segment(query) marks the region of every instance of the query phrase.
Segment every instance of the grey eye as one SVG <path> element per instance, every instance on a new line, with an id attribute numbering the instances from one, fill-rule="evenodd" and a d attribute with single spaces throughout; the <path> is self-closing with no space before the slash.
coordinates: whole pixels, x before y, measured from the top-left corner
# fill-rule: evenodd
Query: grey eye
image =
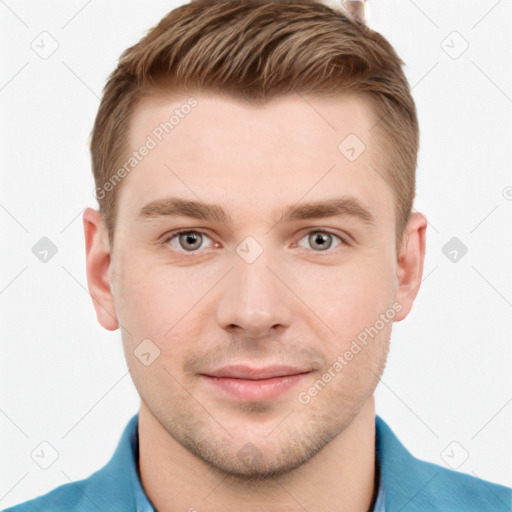
<path id="1" fill-rule="evenodd" d="M 164 242 L 171 246 L 173 250 L 179 253 L 189 252 L 190 253 L 209 248 L 213 246 L 213 240 L 205 233 L 195 230 L 182 230 L 168 236 L 167 240 Z"/>
<path id="2" fill-rule="evenodd" d="M 184 232 L 179 235 L 179 241 L 181 248 L 187 251 L 193 251 L 197 249 L 201 246 L 203 238 L 202 233 L 191 231 L 188 232 Z"/>
<path id="3" fill-rule="evenodd" d="M 312 248 L 318 249 L 322 251 L 330 248 L 332 244 L 332 235 L 328 233 L 322 232 L 314 232 L 310 234 L 308 240 Z"/>

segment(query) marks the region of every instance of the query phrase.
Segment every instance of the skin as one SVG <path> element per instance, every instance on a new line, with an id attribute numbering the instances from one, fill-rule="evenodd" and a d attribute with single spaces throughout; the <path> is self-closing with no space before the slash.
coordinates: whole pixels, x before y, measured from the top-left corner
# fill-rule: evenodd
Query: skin
<path id="1" fill-rule="evenodd" d="M 426 217 L 418 212 L 410 217 L 400 251 L 396 252 L 394 195 L 381 176 L 384 157 L 372 128 L 377 119 L 364 99 L 353 96 L 329 97 L 289 95 L 259 107 L 201 91 L 193 95 L 199 103 L 121 182 L 114 248 L 109 246 L 106 228 L 99 212 L 88 207 L 83 216 L 86 242 L 88 284 L 100 324 L 110 331 L 120 327 L 127 364 L 142 401 L 139 413 L 140 473 L 146 493 L 159 511 L 292 511 L 367 511 L 374 494 L 375 410 L 373 393 L 385 366 L 393 322 L 406 318 L 421 284 L 425 251 Z M 242 363 L 258 367 L 282 363 L 310 370 L 285 392 L 268 400 L 241 400 L 222 392 L 202 375 L 219 364 Z M 376 217 L 373 226 L 349 215 L 279 221 L 286 207 L 341 196 L 356 198 Z M 130 148 L 138 148 L 171 111 L 185 103 L 188 96 L 147 96 L 135 107 L 130 128 Z M 206 221 L 184 216 L 137 217 L 143 205 L 169 196 L 218 204 L 231 216 L 231 222 Z M 299 402 L 298 393 L 308 390 L 348 350 L 356 337 L 394 306 L 400 310 L 306 405 Z M 348 134 L 356 134 L 367 148 L 355 161 L 349 161 L 337 148 Z M 161 352 L 147 367 L 133 353 L 143 339 L 150 339 Z M 250 264 L 237 253 L 237 246 L 250 235 L 264 251 Z M 178 229 L 204 232 L 195 239 L 168 238 Z M 327 250 L 308 235 L 317 231 L 324 233 Z M 252 460 L 239 456 L 243 447 L 256 455 Z"/>

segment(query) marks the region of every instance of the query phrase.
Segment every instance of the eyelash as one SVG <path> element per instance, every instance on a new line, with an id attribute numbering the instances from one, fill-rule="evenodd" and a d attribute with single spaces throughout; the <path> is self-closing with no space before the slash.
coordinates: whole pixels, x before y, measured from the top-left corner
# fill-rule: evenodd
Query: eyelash
<path id="1" fill-rule="evenodd" d="M 303 235 L 299 240 L 300 241 L 313 233 L 322 233 L 327 234 L 339 239 L 340 243 L 334 249 L 330 248 L 323 251 L 311 251 L 320 255 L 325 254 L 331 254 L 335 251 L 337 247 L 349 245 L 345 238 L 327 229 L 312 229 Z M 162 243 L 167 246 L 173 239 L 178 238 L 181 234 L 192 233 L 199 233 L 211 239 L 213 238 L 207 234 L 208 233 L 199 229 L 187 229 L 183 230 L 180 230 L 169 233 L 165 236 Z M 195 251 L 186 251 L 182 249 L 172 249 L 182 254 L 188 255 L 191 257 L 199 254 L 199 249 Z M 214 246 L 217 243 L 212 241 Z M 295 243 L 294 246 L 298 246 Z"/>

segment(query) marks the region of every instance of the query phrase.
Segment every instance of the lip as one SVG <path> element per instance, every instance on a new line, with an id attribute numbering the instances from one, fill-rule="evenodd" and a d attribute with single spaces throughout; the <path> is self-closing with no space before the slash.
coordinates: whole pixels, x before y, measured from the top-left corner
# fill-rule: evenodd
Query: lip
<path id="1" fill-rule="evenodd" d="M 259 380 L 296 375 L 309 372 L 312 370 L 286 365 L 271 365 L 259 368 L 243 364 L 239 364 L 235 365 L 228 365 L 208 372 L 203 375 L 221 378 L 230 378 L 252 380 Z"/>
<path id="2" fill-rule="evenodd" d="M 307 375 L 312 370 L 302 368 L 280 365 L 275 365 L 258 368 L 245 365 L 231 365 L 222 367 L 201 375 L 209 385 L 213 386 L 217 390 L 239 400 L 254 401 L 270 400 L 288 391 Z"/>

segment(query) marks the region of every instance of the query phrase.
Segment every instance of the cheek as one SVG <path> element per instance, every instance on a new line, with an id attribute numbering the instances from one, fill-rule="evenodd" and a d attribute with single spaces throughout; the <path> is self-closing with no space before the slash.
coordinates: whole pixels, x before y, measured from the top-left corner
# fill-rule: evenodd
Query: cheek
<path id="1" fill-rule="evenodd" d="M 120 271 L 117 277 L 116 296 L 119 312 L 127 324 L 136 324 L 141 320 L 147 319 L 146 324 L 155 318 L 161 316 L 163 305 L 166 301 L 165 293 L 169 288 L 159 282 L 157 274 L 146 266 L 138 263 L 136 258 L 132 258 L 128 264 L 128 256 L 125 264 L 120 265 Z"/>
<path id="2" fill-rule="evenodd" d="M 172 318 L 168 315 L 173 308 L 172 300 L 177 301 L 178 295 L 175 290 L 177 283 L 168 282 L 156 268 L 143 264 L 143 258 L 125 252 L 118 263 L 114 284 L 114 295 L 117 316 L 120 322 L 131 335 L 130 343 L 135 345 L 145 338 L 155 339 L 172 326 Z"/>
<path id="3" fill-rule="evenodd" d="M 366 328 L 374 324 L 380 315 L 391 308 L 394 298 L 395 287 L 392 266 L 386 262 L 373 259 L 369 259 L 338 266 L 310 268 L 308 272 L 304 271 L 296 273 L 298 288 L 297 294 L 326 325 L 336 333 L 336 337 L 346 341 L 350 339 Z"/>
<path id="4" fill-rule="evenodd" d="M 211 321 L 215 314 L 216 304 L 210 302 L 208 294 L 215 284 L 215 295 L 222 294 L 222 283 L 217 283 L 218 276 L 226 271 L 218 265 L 174 266 L 152 259 L 150 265 L 148 256 L 138 251 L 124 250 L 116 264 L 114 294 L 118 318 L 133 336 L 133 345 L 145 338 L 158 340 L 166 347 L 178 336 L 192 335 L 207 324 L 212 327 Z M 282 300 L 289 301 L 289 305 L 300 317 L 297 325 L 307 323 L 311 332 L 325 331 L 326 324 L 335 334 L 332 350 L 340 350 L 340 342 L 348 343 L 366 328 L 374 324 L 381 314 L 391 307 L 394 295 L 393 270 L 391 264 L 369 252 L 349 259 L 337 265 L 322 265 L 304 261 L 293 265 L 283 272 L 283 279 L 288 282 L 295 295 L 283 291 Z M 325 350 L 331 352 L 326 343 Z M 325 333 L 320 337 L 325 339 Z"/>
<path id="5" fill-rule="evenodd" d="M 183 330 L 193 331 L 199 323 L 197 318 L 207 301 L 201 301 L 218 279 L 215 269 L 182 267 L 174 267 L 153 261 L 149 265 L 147 255 L 125 253 L 119 264 L 115 284 L 115 295 L 116 311 L 120 321 L 132 335 L 134 344 L 145 338 L 153 339 L 162 347 L 169 344 L 179 331 L 184 334 Z"/>

